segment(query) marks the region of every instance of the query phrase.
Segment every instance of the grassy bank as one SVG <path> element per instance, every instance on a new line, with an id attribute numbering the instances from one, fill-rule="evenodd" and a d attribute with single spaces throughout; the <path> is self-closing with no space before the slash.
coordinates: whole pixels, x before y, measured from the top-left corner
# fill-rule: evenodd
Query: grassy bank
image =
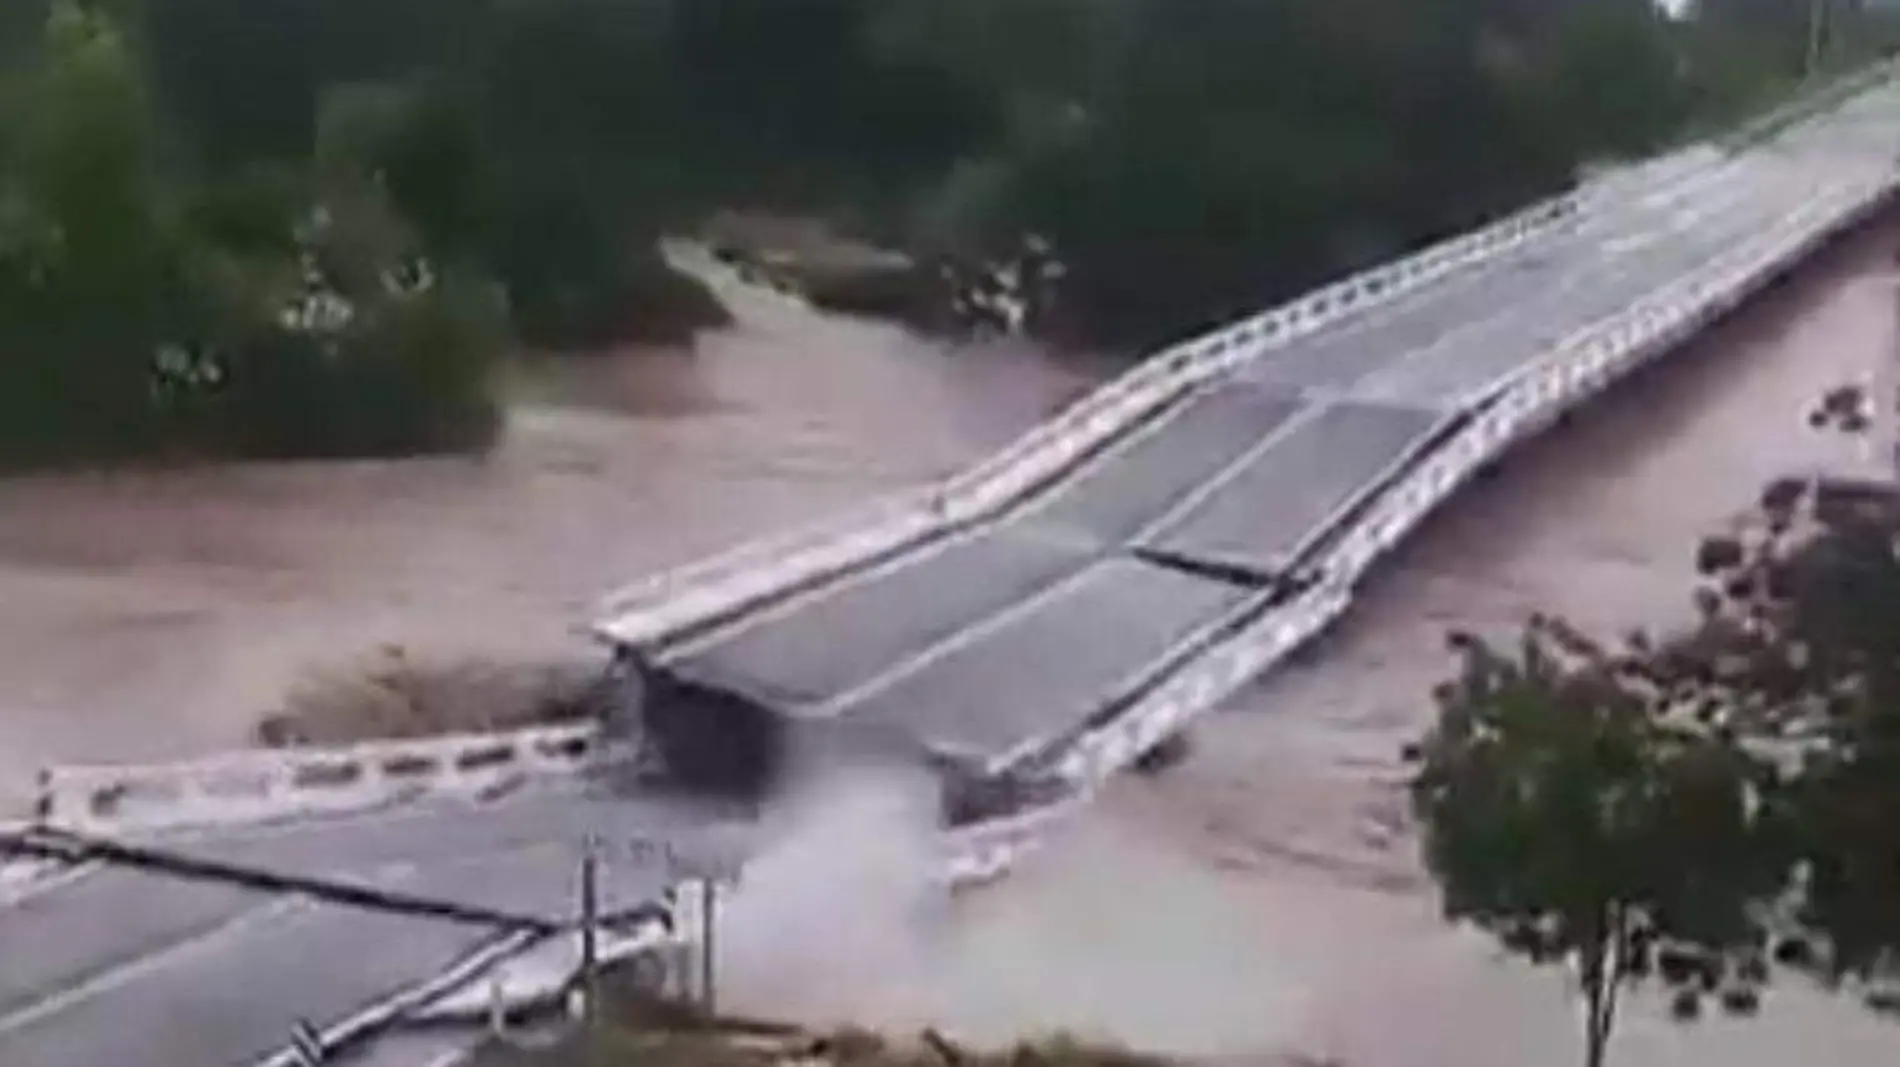
<path id="1" fill-rule="evenodd" d="M 1004 1049 L 969 1049 L 932 1030 L 902 1037 L 849 1028 L 820 1032 L 766 1021 L 707 1017 L 685 1008 L 622 997 L 590 1033 L 575 1030 L 546 1048 L 526 1049 L 495 1041 L 478 1051 L 469 1067 L 777 1067 L 796 1063 L 805 1067 L 1168 1067 L 1170 1060 L 1061 1036 L 1024 1041 Z"/>

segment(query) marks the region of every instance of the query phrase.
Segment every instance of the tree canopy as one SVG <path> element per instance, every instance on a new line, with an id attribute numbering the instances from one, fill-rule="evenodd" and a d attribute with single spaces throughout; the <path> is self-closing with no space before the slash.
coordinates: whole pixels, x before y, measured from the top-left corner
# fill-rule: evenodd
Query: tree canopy
<path id="1" fill-rule="evenodd" d="M 1697 624 L 1660 640 L 1638 633 L 1612 649 L 1554 618 L 1535 618 L 1514 650 L 1458 636 L 1461 670 L 1438 691 L 1439 720 L 1415 751 L 1414 809 L 1423 827 L 1426 863 L 1442 884 L 1446 916 L 1488 929 L 1513 953 L 1574 968 L 1584 992 L 1586 1063 L 1602 1064 L 1622 988 L 1658 975 L 1669 985 L 1677 1018 L 1694 1019 L 1706 994 L 1734 1013 L 1752 1014 L 1774 969 L 1795 969 L 1831 987 L 1854 986 L 1877 1011 L 1900 1007 L 1900 632 L 1900 487 L 1815 478 L 1780 480 L 1766 487 L 1749 525 L 1698 545 Z M 1850 389 L 1826 397 L 1815 420 L 1859 432 L 1868 424 Z"/>
<path id="2" fill-rule="evenodd" d="M 789 4 L 728 0 L 17 0 L 0 10 L 0 259 L 16 264 L 56 232 L 74 258 L 0 298 L 0 358 L 54 410 L 96 409 L 100 429 L 0 449 L 13 456 L 144 450 L 175 437 L 184 410 L 205 445 L 202 397 L 157 416 L 146 384 L 156 352 L 192 348 L 183 323 L 213 315 L 251 344 L 271 331 L 232 325 L 275 297 L 230 286 L 288 273 L 297 220 L 339 195 L 458 294 L 422 302 L 469 317 L 488 292 L 502 310 L 457 335 L 475 347 L 463 373 L 474 383 L 504 339 L 474 340 L 499 323 L 530 345 L 575 348 L 633 336 L 681 337 L 720 317 L 715 305 L 660 264 L 654 240 L 725 207 L 766 207 L 822 217 L 929 264 L 1010 257 L 1033 235 L 1067 268 L 1029 325 L 1053 338 L 1132 351 L 1253 308 L 1560 189 L 1591 159 L 1639 154 L 1786 86 L 1806 65 L 1814 39 L 1829 64 L 1849 64 L 1886 47 L 1884 22 L 1855 3 L 1833 2 L 1825 39 L 1810 33 L 1807 0 L 1707 0 L 1687 18 L 1669 18 L 1648 0 L 1293 0 L 1265 5 L 1200 0 L 818 0 Z M 418 426 L 487 422 L 414 411 Z M 228 353 L 207 358 L 233 384 Z"/>

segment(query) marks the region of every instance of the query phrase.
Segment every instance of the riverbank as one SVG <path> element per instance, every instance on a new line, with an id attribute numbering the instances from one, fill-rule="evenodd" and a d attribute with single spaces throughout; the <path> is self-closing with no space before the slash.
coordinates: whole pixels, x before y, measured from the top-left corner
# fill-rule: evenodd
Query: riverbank
<path id="1" fill-rule="evenodd" d="M 1891 228 L 1864 236 L 1809 276 L 1533 446 L 1450 507 L 1369 584 L 1355 612 L 1315 655 L 1253 687 L 1199 726 L 1192 757 L 1157 778 L 1125 778 L 1021 871 L 922 926 L 876 920 L 875 893 L 859 894 L 849 858 L 869 835 L 845 832 L 808 845 L 825 861 L 786 865 L 809 892 L 779 895 L 772 938 L 797 989 L 756 982 L 734 1006 L 856 1021 L 902 1033 L 930 1024 L 977 1045 L 1060 1029 L 1194 1058 L 1270 1063 L 1296 1054 L 1363 1067 L 1523 1067 L 1526 1049 L 1553 1061 L 1572 1055 L 1577 1032 L 1561 976 L 1499 962 L 1481 938 L 1444 927 L 1399 812 L 1397 750 L 1425 723 L 1427 688 L 1446 667 L 1445 629 L 1507 630 L 1532 610 L 1552 608 L 1604 629 L 1666 620 L 1686 605 L 1694 540 L 1744 508 L 1767 477 L 1844 461 L 1837 443 L 1808 431 L 1800 417 L 1819 391 L 1889 358 L 1895 344 Z M 819 318 L 770 294 L 751 293 L 736 328 L 698 358 L 593 363 L 650 405 L 630 415 L 601 380 L 520 407 L 510 443 L 490 461 L 243 468 L 186 475 L 40 480 L 0 486 L 0 669 L 10 692 L 71 699 L 1 725 L 11 752 L 55 751 L 62 758 L 140 758 L 232 744 L 290 676 L 383 641 L 524 657 L 576 648 L 569 626 L 602 589 L 631 575 L 961 464 L 1082 387 L 1079 374 L 1016 350 L 953 351 L 863 323 Z M 1872 1062 L 1892 1052 L 1893 1031 L 1853 1005 L 1789 984 L 1771 991 L 1762 1019 L 1677 1028 L 1639 1002 L 1620 1033 L 1615 1062 L 1641 1067 Z M 839 966 L 838 930 L 865 948 Z"/>
<path id="2" fill-rule="evenodd" d="M 636 1064 L 687 1067 L 1043 1067 L 1172 1067 L 1168 1059 L 1059 1037 L 1019 1041 L 994 1050 L 964 1047 L 933 1030 L 892 1036 L 854 1027 L 817 1031 L 772 1021 L 705 1016 L 694 1009 L 616 994 L 611 975 L 602 986 L 612 1001 L 591 1030 L 575 1027 L 537 1047 L 531 1040 L 491 1040 L 473 1054 L 466 1067 L 632 1067 Z"/>
<path id="3" fill-rule="evenodd" d="M 594 652 L 580 633 L 599 597 L 626 580 L 959 468 L 1036 422 L 1087 386 L 1088 368 L 1013 342 L 964 347 L 926 340 L 895 326 L 819 314 L 769 291 L 725 285 L 718 295 L 734 310 L 734 326 L 706 334 L 694 348 L 624 350 L 527 366 L 512 382 L 507 437 L 490 456 L 328 464 L 251 464 L 180 470 L 46 476 L 0 480 L 0 811 L 22 802 L 33 770 L 45 761 L 142 760 L 187 756 L 250 743 L 254 724 L 312 672 L 344 669 L 399 645 L 416 661 L 556 665 Z"/>

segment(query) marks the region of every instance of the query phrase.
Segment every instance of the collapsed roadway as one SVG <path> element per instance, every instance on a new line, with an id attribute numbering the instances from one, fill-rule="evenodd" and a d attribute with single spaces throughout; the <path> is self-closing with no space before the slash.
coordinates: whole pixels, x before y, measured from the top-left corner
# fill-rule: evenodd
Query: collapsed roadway
<path id="1" fill-rule="evenodd" d="M 1353 580 L 1332 569 L 1357 528 L 1506 405 L 1538 398 L 1518 385 L 1578 356 L 1569 339 L 1590 334 L 1619 359 L 1656 339 L 1658 294 L 1717 293 L 1703 304 L 1737 300 L 1774 270 L 1788 270 L 1812 237 L 1854 222 L 1893 189 L 1900 102 L 1884 82 L 1852 107 L 1734 152 L 1693 149 L 1624 181 L 1592 184 L 1553 217 L 1446 269 L 1172 388 L 1168 397 L 1026 493 L 854 562 L 731 600 L 688 625 L 657 632 L 626 611 L 602 622 L 600 636 L 625 650 L 616 680 L 616 726 L 654 741 L 676 782 L 757 800 L 797 752 L 923 760 L 945 770 L 950 824 L 1039 801 L 1081 784 L 1059 772 L 1068 742 L 1181 678 L 1316 586 Z M 730 863 L 761 843 L 750 805 L 683 797 L 610 776 L 606 782 L 546 771 L 593 763 L 594 733 L 577 727 L 556 737 L 375 743 L 335 751 L 248 753 L 181 767 L 98 770 L 51 776 L 43 821 L 68 832 L 15 837 L 60 869 L 0 902 L 0 1064 L 77 1067 L 148 1063 L 239 1067 L 291 1063 L 290 1034 L 305 1021 L 335 1047 L 410 1019 L 434 996 L 578 922 L 574 869 L 585 842 L 604 842 L 603 911 L 647 915 L 683 873 L 669 858 L 698 851 Z M 240 772 L 258 786 L 232 817 L 222 778 Z M 1736 289 L 1695 288 L 1739 263 L 1757 272 Z M 588 758 L 562 763 L 549 753 L 573 741 Z"/>
<path id="2" fill-rule="evenodd" d="M 619 654 L 618 730 L 651 740 L 676 785 L 746 798 L 770 794 L 792 750 L 845 748 L 926 762 L 943 776 L 945 823 L 953 827 L 1045 804 L 1069 791 L 1053 762 L 1079 734 L 1110 720 L 1197 661 L 1203 651 L 1277 609 L 1322 577 L 1327 550 L 1370 506 L 1574 334 L 1608 319 L 1758 234 L 1809 196 L 1833 149 L 1793 137 L 1774 150 L 1735 156 L 1636 198 L 1591 201 L 1516 248 L 1183 389 L 1052 479 L 994 512 L 937 529 L 891 553 L 774 592 L 651 641 L 608 617 L 598 632 Z"/>

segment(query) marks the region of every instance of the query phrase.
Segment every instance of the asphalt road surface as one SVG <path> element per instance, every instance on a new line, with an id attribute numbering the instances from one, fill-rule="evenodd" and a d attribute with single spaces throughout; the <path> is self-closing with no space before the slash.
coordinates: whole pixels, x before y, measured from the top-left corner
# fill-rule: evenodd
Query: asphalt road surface
<path id="1" fill-rule="evenodd" d="M 1744 160 L 1720 189 L 1588 214 L 1497 263 L 1473 268 L 1274 353 L 1239 380 L 1209 384 L 1142 435 L 1091 460 L 1068 486 L 990 523 L 716 633 L 671 661 L 679 670 L 735 679 L 813 713 L 888 723 L 949 747 L 995 754 L 1074 727 L 1167 660 L 1202 627 L 1263 593 L 1251 583 L 1221 580 L 1144 560 L 1130 549 L 1156 546 L 1204 562 L 1284 569 L 1370 478 L 1392 467 L 1434 427 L 1548 352 L 1552 340 L 1640 297 L 1788 214 L 1836 165 L 1834 137 L 1817 137 L 1785 158 Z M 0 912 L 0 1063 L 52 1067 L 251 1064 L 281 1047 L 300 1018 L 326 1026 L 435 975 L 500 936 L 496 924 L 411 916 L 117 868 L 93 868 Z M 546 921 L 571 919 L 580 839 L 608 837 L 607 906 L 642 901 L 668 879 L 663 863 L 631 842 L 661 838 L 723 851 L 753 831 L 730 818 L 677 806 L 560 792 L 518 794 L 479 812 L 440 803 L 387 814 L 164 841 L 166 847 L 207 859 L 485 907 Z"/>
<path id="2" fill-rule="evenodd" d="M 938 749 L 995 760 L 1067 735 L 1155 678 L 1225 615 L 1269 604 L 1274 582 L 1296 572 L 1313 547 L 1460 418 L 1551 353 L 1563 338 L 1609 317 L 1768 230 L 1853 159 L 1832 135 L 1803 134 L 1780 152 L 1729 158 L 1721 180 L 1588 208 L 1527 245 L 1264 355 L 1235 376 L 1199 386 L 1042 493 L 999 517 L 756 613 L 665 654 L 661 664 L 680 675 L 736 691 L 794 715 L 877 722 Z M 1111 616 L 1139 611 L 1139 635 Z"/>
<path id="3" fill-rule="evenodd" d="M 329 1027 L 390 996 L 430 980 L 516 928 L 510 925 L 423 917 L 328 903 L 304 894 L 268 892 L 116 865 L 90 868 L 0 914 L 0 1063 L 53 1067 L 101 1067 L 129 1063 L 223 1067 L 254 1063 L 283 1047 L 299 1019 Z M 734 818 L 684 805 L 589 795 L 573 788 L 524 793 L 480 808 L 442 802 L 386 814 L 139 842 L 183 856 L 468 906 L 556 924 L 578 917 L 578 859 L 588 837 L 601 842 L 600 908 L 611 916 L 652 900 L 677 876 L 666 858 L 733 851 L 748 828 Z"/>

